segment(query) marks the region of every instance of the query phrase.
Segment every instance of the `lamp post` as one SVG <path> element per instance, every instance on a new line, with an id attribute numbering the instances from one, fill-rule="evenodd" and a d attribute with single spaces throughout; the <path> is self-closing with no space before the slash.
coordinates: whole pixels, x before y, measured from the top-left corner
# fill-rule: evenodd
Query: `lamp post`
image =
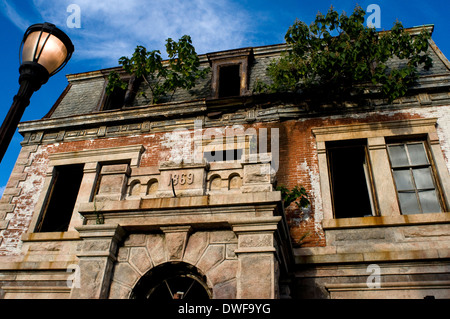
<path id="1" fill-rule="evenodd" d="M 25 33 L 20 47 L 21 63 L 19 70 L 19 82 L 20 86 L 17 94 L 14 98 L 10 109 L 4 120 L 0 130 L 0 162 L 1 162 L 23 114 L 30 101 L 32 94 L 48 81 L 49 77 L 55 74 L 65 66 L 71 57 L 74 50 L 74 47 L 69 37 L 54 25 L 50 23 L 42 23 L 30 26 Z"/>

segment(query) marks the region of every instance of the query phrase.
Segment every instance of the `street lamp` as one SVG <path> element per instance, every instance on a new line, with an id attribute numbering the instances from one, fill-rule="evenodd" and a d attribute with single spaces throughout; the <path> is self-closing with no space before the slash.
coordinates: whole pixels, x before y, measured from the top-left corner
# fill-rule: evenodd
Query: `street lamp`
<path id="1" fill-rule="evenodd" d="M 54 25 L 50 23 L 43 23 L 30 26 L 25 33 L 20 48 L 21 64 L 19 70 L 20 75 L 19 80 L 20 87 L 17 94 L 14 98 L 11 108 L 5 118 L 0 130 L 0 163 L 3 158 L 18 124 L 27 106 L 29 105 L 32 94 L 48 81 L 49 77 L 55 74 L 65 66 L 71 57 L 74 50 L 74 47 L 69 37 Z"/>

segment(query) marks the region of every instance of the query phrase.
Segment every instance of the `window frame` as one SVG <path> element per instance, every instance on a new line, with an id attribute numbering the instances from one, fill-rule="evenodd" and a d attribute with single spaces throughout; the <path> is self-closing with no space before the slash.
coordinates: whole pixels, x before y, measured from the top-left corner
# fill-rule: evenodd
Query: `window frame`
<path id="1" fill-rule="evenodd" d="M 251 47 L 223 52 L 217 52 L 208 54 L 207 57 L 211 66 L 212 74 L 211 84 L 212 96 L 213 99 L 217 99 L 222 98 L 219 96 L 220 86 L 220 68 L 229 66 L 239 65 L 240 75 L 240 96 L 250 95 L 249 86 L 249 81 L 250 65 L 253 54 L 253 50 Z M 225 98 L 231 98 L 231 96 L 226 96 Z"/>
<path id="2" fill-rule="evenodd" d="M 39 217 L 38 221 L 35 227 L 35 232 L 41 233 L 46 232 L 64 232 L 68 230 L 70 223 L 71 218 L 77 202 L 77 198 L 79 194 L 84 173 L 84 164 L 71 164 L 65 165 L 55 166 L 53 170 L 52 176 L 52 180 L 48 194 L 46 198 L 44 208 L 41 213 Z M 81 174 L 79 184 L 77 188 L 76 194 L 74 193 L 75 200 L 71 206 L 71 211 L 63 212 L 69 218 L 66 225 L 65 230 L 46 230 L 47 228 L 43 226 L 48 224 L 48 219 L 52 218 L 53 216 L 50 210 L 50 207 L 54 201 L 55 186 L 60 185 L 60 179 L 67 176 L 62 176 L 64 171 L 68 169 L 71 166 L 80 166 L 79 169 L 81 169 Z"/>
<path id="3" fill-rule="evenodd" d="M 367 186 L 368 195 L 369 203 L 371 210 L 371 216 L 379 216 L 378 201 L 376 200 L 376 196 L 374 184 L 371 164 L 368 151 L 367 139 L 347 139 L 349 140 L 337 141 L 329 141 L 332 142 L 338 142 L 343 145 L 326 146 L 327 162 L 330 188 L 332 205 L 333 211 L 333 218 L 336 219 L 343 218 L 347 218 L 345 217 L 336 217 L 335 196 L 333 177 L 332 167 L 331 162 L 331 155 L 330 151 L 336 149 L 342 149 L 360 146 L 363 148 L 367 169 L 365 179 Z M 348 218 L 353 218 L 366 217 L 364 216 L 357 217 L 347 217 Z"/>
<path id="4" fill-rule="evenodd" d="M 140 84 L 140 81 L 137 81 L 135 77 L 129 75 L 120 70 L 119 75 L 122 81 L 128 83 L 127 89 L 115 88 L 111 95 L 106 94 L 106 89 L 108 85 L 108 75 L 110 71 L 108 73 L 104 73 L 104 83 L 102 95 L 97 107 L 97 110 L 101 112 L 115 111 L 123 109 L 123 108 L 131 105 L 127 105 L 135 100 L 135 92 L 137 88 Z M 123 101 L 112 108 L 108 107 L 111 100 L 117 94 L 123 95 Z"/>
<path id="5" fill-rule="evenodd" d="M 445 212 L 446 210 L 445 201 L 443 197 L 435 166 L 430 149 L 425 137 L 408 137 L 404 137 L 387 138 L 386 140 L 388 157 L 390 163 L 392 176 L 397 193 L 397 197 L 400 208 L 401 215 L 437 213 Z M 419 195 L 419 191 L 425 191 L 427 190 L 434 190 L 436 194 L 437 204 L 439 205 L 440 211 L 432 212 L 424 212 Z M 411 213 L 403 212 L 402 209 L 399 193 L 411 193 L 414 192 L 420 211 L 417 213 Z M 432 182 L 434 187 L 419 188 L 416 184 L 413 172 L 414 168 L 429 168 Z M 401 165 L 397 166 L 393 164 L 390 146 L 404 145 L 408 150 L 406 153 L 409 165 Z M 423 147 L 427 162 L 426 164 L 411 164 L 410 155 L 408 145 L 412 144 L 421 144 Z M 403 189 L 399 190 L 397 184 L 395 177 L 394 172 L 400 170 L 408 170 L 413 184 L 414 189 Z"/>
<path id="6" fill-rule="evenodd" d="M 49 154 L 49 160 L 41 193 L 33 212 L 33 216 L 27 233 L 34 233 L 42 215 L 45 209 L 46 202 L 49 197 L 54 181 L 55 167 L 76 164 L 84 164 L 83 175 L 77 198 L 67 232 L 73 231 L 77 227 L 83 225 L 83 220 L 80 214 L 78 214 L 78 207 L 81 202 L 89 202 L 93 200 L 98 178 L 100 173 L 101 163 L 109 162 L 116 163 L 119 161 L 129 161 L 130 168 L 135 168 L 139 166 L 141 156 L 145 149 L 140 143 L 136 145 L 122 146 L 116 147 L 97 149 L 55 153 Z"/>
<path id="7" fill-rule="evenodd" d="M 331 126 L 312 127 L 312 133 L 316 140 L 316 145 L 321 196 L 317 198 L 316 207 L 322 207 L 323 221 L 324 227 L 347 227 L 361 225 L 377 225 L 392 222 L 396 223 L 401 220 L 403 224 L 412 221 L 424 221 L 439 220 L 444 218 L 442 214 L 448 212 L 450 196 L 450 176 L 436 129 L 438 118 L 417 118 L 415 119 L 408 119 L 377 122 L 347 124 Z M 325 142 L 352 139 L 361 139 L 367 137 L 368 145 L 368 151 L 372 168 L 376 197 L 379 207 L 379 216 L 342 219 L 334 219 L 331 197 L 326 149 Z M 414 215 L 414 217 L 401 215 L 398 200 L 387 151 L 387 140 L 402 138 L 416 138 L 420 136 L 426 139 L 430 151 L 429 160 L 434 162 L 436 170 L 436 182 L 440 188 L 443 199 L 443 213 Z"/>
<path id="8" fill-rule="evenodd" d="M 125 97 L 127 93 L 127 89 L 124 89 L 116 87 L 110 95 L 108 95 L 105 90 L 105 92 L 104 99 L 102 103 L 101 111 L 110 111 L 119 110 L 123 108 L 125 104 Z M 118 99 L 120 99 L 120 102 L 117 102 Z"/>

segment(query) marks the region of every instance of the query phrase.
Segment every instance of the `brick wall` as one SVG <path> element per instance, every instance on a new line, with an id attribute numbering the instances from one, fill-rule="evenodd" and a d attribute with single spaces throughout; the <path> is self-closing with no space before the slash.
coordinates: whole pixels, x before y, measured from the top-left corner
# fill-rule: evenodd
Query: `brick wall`
<path id="1" fill-rule="evenodd" d="M 20 238 L 22 234 L 28 227 L 31 220 L 34 205 L 40 193 L 41 185 L 45 171 L 45 167 L 38 158 L 43 154 L 38 152 L 38 145 L 24 146 L 21 150 L 2 197 L 0 207 L 0 255 L 19 254 L 21 245 Z"/>

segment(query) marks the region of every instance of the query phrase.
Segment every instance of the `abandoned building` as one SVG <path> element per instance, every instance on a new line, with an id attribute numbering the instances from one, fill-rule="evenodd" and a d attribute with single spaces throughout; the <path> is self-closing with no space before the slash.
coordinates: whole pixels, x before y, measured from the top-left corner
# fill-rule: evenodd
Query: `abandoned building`
<path id="1" fill-rule="evenodd" d="M 105 95 L 107 76 L 113 69 L 126 78 L 120 67 L 68 75 L 68 86 L 57 101 L 49 101 L 48 114 L 42 119 L 20 123 L 22 148 L 0 203 L 0 298 L 150 298 L 154 299 L 313 298 L 450 298 L 450 63 L 430 39 L 431 70 L 420 70 L 420 79 L 407 95 L 391 103 L 372 95 L 364 107 L 349 102 L 338 109 L 324 105 L 315 110 L 299 97 L 253 93 L 255 82 L 265 77 L 268 63 L 287 49 L 285 44 L 237 49 L 200 55 L 201 66 L 211 71 L 191 92 L 177 91 L 172 100 L 150 105 L 145 96 L 136 96 L 124 107 L 125 90 Z M 309 195 L 310 206 L 299 210 L 294 203 L 285 208 L 278 185 L 289 187 L 303 186 Z M 411 34 L 425 28 L 432 34 L 433 25 L 408 29 Z"/>

